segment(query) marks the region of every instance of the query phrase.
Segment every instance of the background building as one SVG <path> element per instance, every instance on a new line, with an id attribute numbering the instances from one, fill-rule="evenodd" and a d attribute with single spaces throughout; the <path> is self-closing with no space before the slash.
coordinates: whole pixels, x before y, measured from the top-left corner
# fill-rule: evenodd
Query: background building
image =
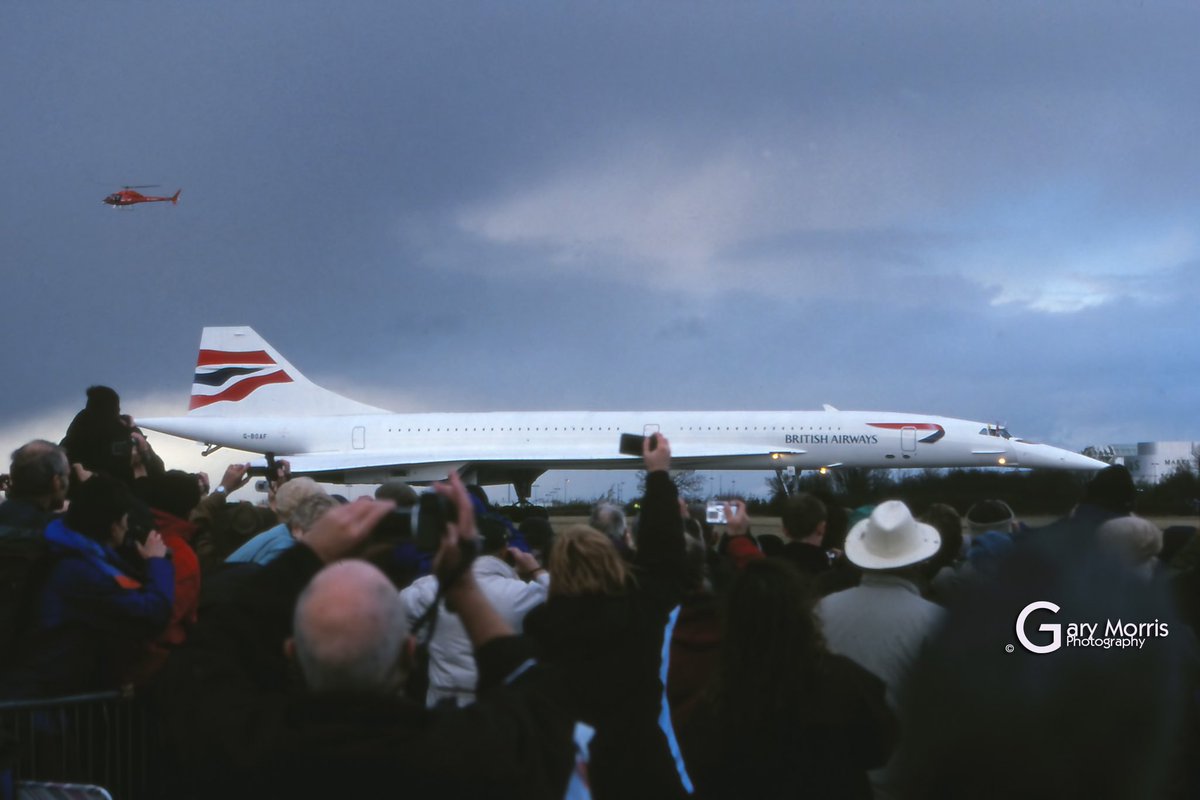
<path id="1" fill-rule="evenodd" d="M 1115 464 L 1125 464 L 1136 482 L 1157 483 L 1181 467 L 1196 472 L 1200 455 L 1200 442 L 1188 441 L 1165 441 L 1161 442 L 1141 442 L 1134 444 L 1118 444 L 1085 448 L 1085 454 Z"/>

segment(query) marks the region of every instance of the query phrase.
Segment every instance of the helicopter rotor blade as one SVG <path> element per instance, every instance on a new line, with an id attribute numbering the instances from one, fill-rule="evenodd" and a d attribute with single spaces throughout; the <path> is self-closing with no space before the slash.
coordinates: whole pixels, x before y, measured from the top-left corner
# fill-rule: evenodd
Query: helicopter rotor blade
<path id="1" fill-rule="evenodd" d="M 155 184 L 151 185 L 126 185 L 121 188 L 128 189 L 152 188 L 156 188 L 162 186 L 159 184 Z"/>

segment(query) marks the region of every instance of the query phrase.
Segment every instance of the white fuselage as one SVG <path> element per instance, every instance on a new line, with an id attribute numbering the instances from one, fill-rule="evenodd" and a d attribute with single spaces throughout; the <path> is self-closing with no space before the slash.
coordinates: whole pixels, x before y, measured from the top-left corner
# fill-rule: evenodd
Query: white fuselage
<path id="1" fill-rule="evenodd" d="M 339 468 L 339 463 L 358 471 L 394 466 L 465 464 L 546 469 L 637 469 L 641 459 L 618 454 L 619 434 L 661 431 L 670 441 L 675 466 L 689 468 L 724 469 L 811 469 L 829 466 L 866 467 L 946 467 L 1007 466 L 1095 469 L 1104 464 L 1069 451 L 999 435 L 985 423 L 915 414 L 828 410 L 824 411 L 668 412 L 521 412 L 385 414 L 303 417 L 186 417 L 138 421 L 149 428 L 209 443 L 280 456 L 302 457 L 313 462 L 310 471 Z M 391 470 L 419 480 L 418 470 Z"/>

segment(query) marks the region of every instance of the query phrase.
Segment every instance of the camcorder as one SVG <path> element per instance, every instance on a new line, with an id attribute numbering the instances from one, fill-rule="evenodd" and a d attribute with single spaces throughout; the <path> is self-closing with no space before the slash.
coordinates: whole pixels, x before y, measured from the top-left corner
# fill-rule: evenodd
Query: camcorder
<path id="1" fill-rule="evenodd" d="M 440 493 L 428 492 L 419 496 L 416 503 L 406 506 L 397 506 L 377 524 L 371 535 L 375 540 L 413 541 L 419 551 L 426 553 L 435 553 L 439 547 L 447 525 L 457 521 L 457 507 Z"/>

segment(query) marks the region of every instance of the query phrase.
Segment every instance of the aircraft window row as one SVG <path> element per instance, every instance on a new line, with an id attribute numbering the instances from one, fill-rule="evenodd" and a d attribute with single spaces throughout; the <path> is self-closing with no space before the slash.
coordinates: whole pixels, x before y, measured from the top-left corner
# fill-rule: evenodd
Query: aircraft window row
<path id="1" fill-rule="evenodd" d="M 718 427 L 688 427 L 680 430 L 695 431 L 710 431 L 714 430 L 721 431 L 725 430 L 746 431 L 777 431 L 782 430 L 786 432 L 793 432 L 797 430 L 818 431 L 827 431 L 843 430 L 839 427 L 822 427 L 790 428 L 780 428 L 776 426 L 768 427 L 732 427 L 733 428 L 717 426 Z"/>
<path id="2" fill-rule="evenodd" d="M 602 428 L 591 427 L 585 428 L 573 426 L 569 428 L 565 427 L 528 428 L 518 427 L 455 429 L 429 428 L 408 428 L 403 430 L 408 433 L 421 432 L 494 432 L 498 430 L 502 432 L 515 432 L 584 431 L 611 431 L 621 432 L 621 428 L 606 427 Z M 780 431 L 793 432 L 797 430 L 807 430 L 828 431 L 843 430 L 839 427 L 824 427 L 790 428 L 748 426 L 744 428 L 738 426 L 732 427 L 690 427 L 679 429 L 689 431 L 725 431 L 729 430 L 740 431 Z M 1007 431 L 1002 429 L 998 432 L 990 427 L 980 430 L 981 434 L 1011 438 Z M 401 429 L 388 428 L 388 432 L 400 432 Z"/>
<path id="3" fill-rule="evenodd" d="M 620 431 L 620 428 L 595 428 L 567 427 L 526 428 L 520 427 L 498 428 L 473 428 L 469 429 L 463 428 L 446 429 L 438 428 L 409 428 L 403 430 L 408 433 L 417 432 L 468 432 L 466 431 L 477 432 L 515 431 L 520 432 L 563 431 Z M 388 432 L 400 432 L 401 429 L 388 428 Z"/>

